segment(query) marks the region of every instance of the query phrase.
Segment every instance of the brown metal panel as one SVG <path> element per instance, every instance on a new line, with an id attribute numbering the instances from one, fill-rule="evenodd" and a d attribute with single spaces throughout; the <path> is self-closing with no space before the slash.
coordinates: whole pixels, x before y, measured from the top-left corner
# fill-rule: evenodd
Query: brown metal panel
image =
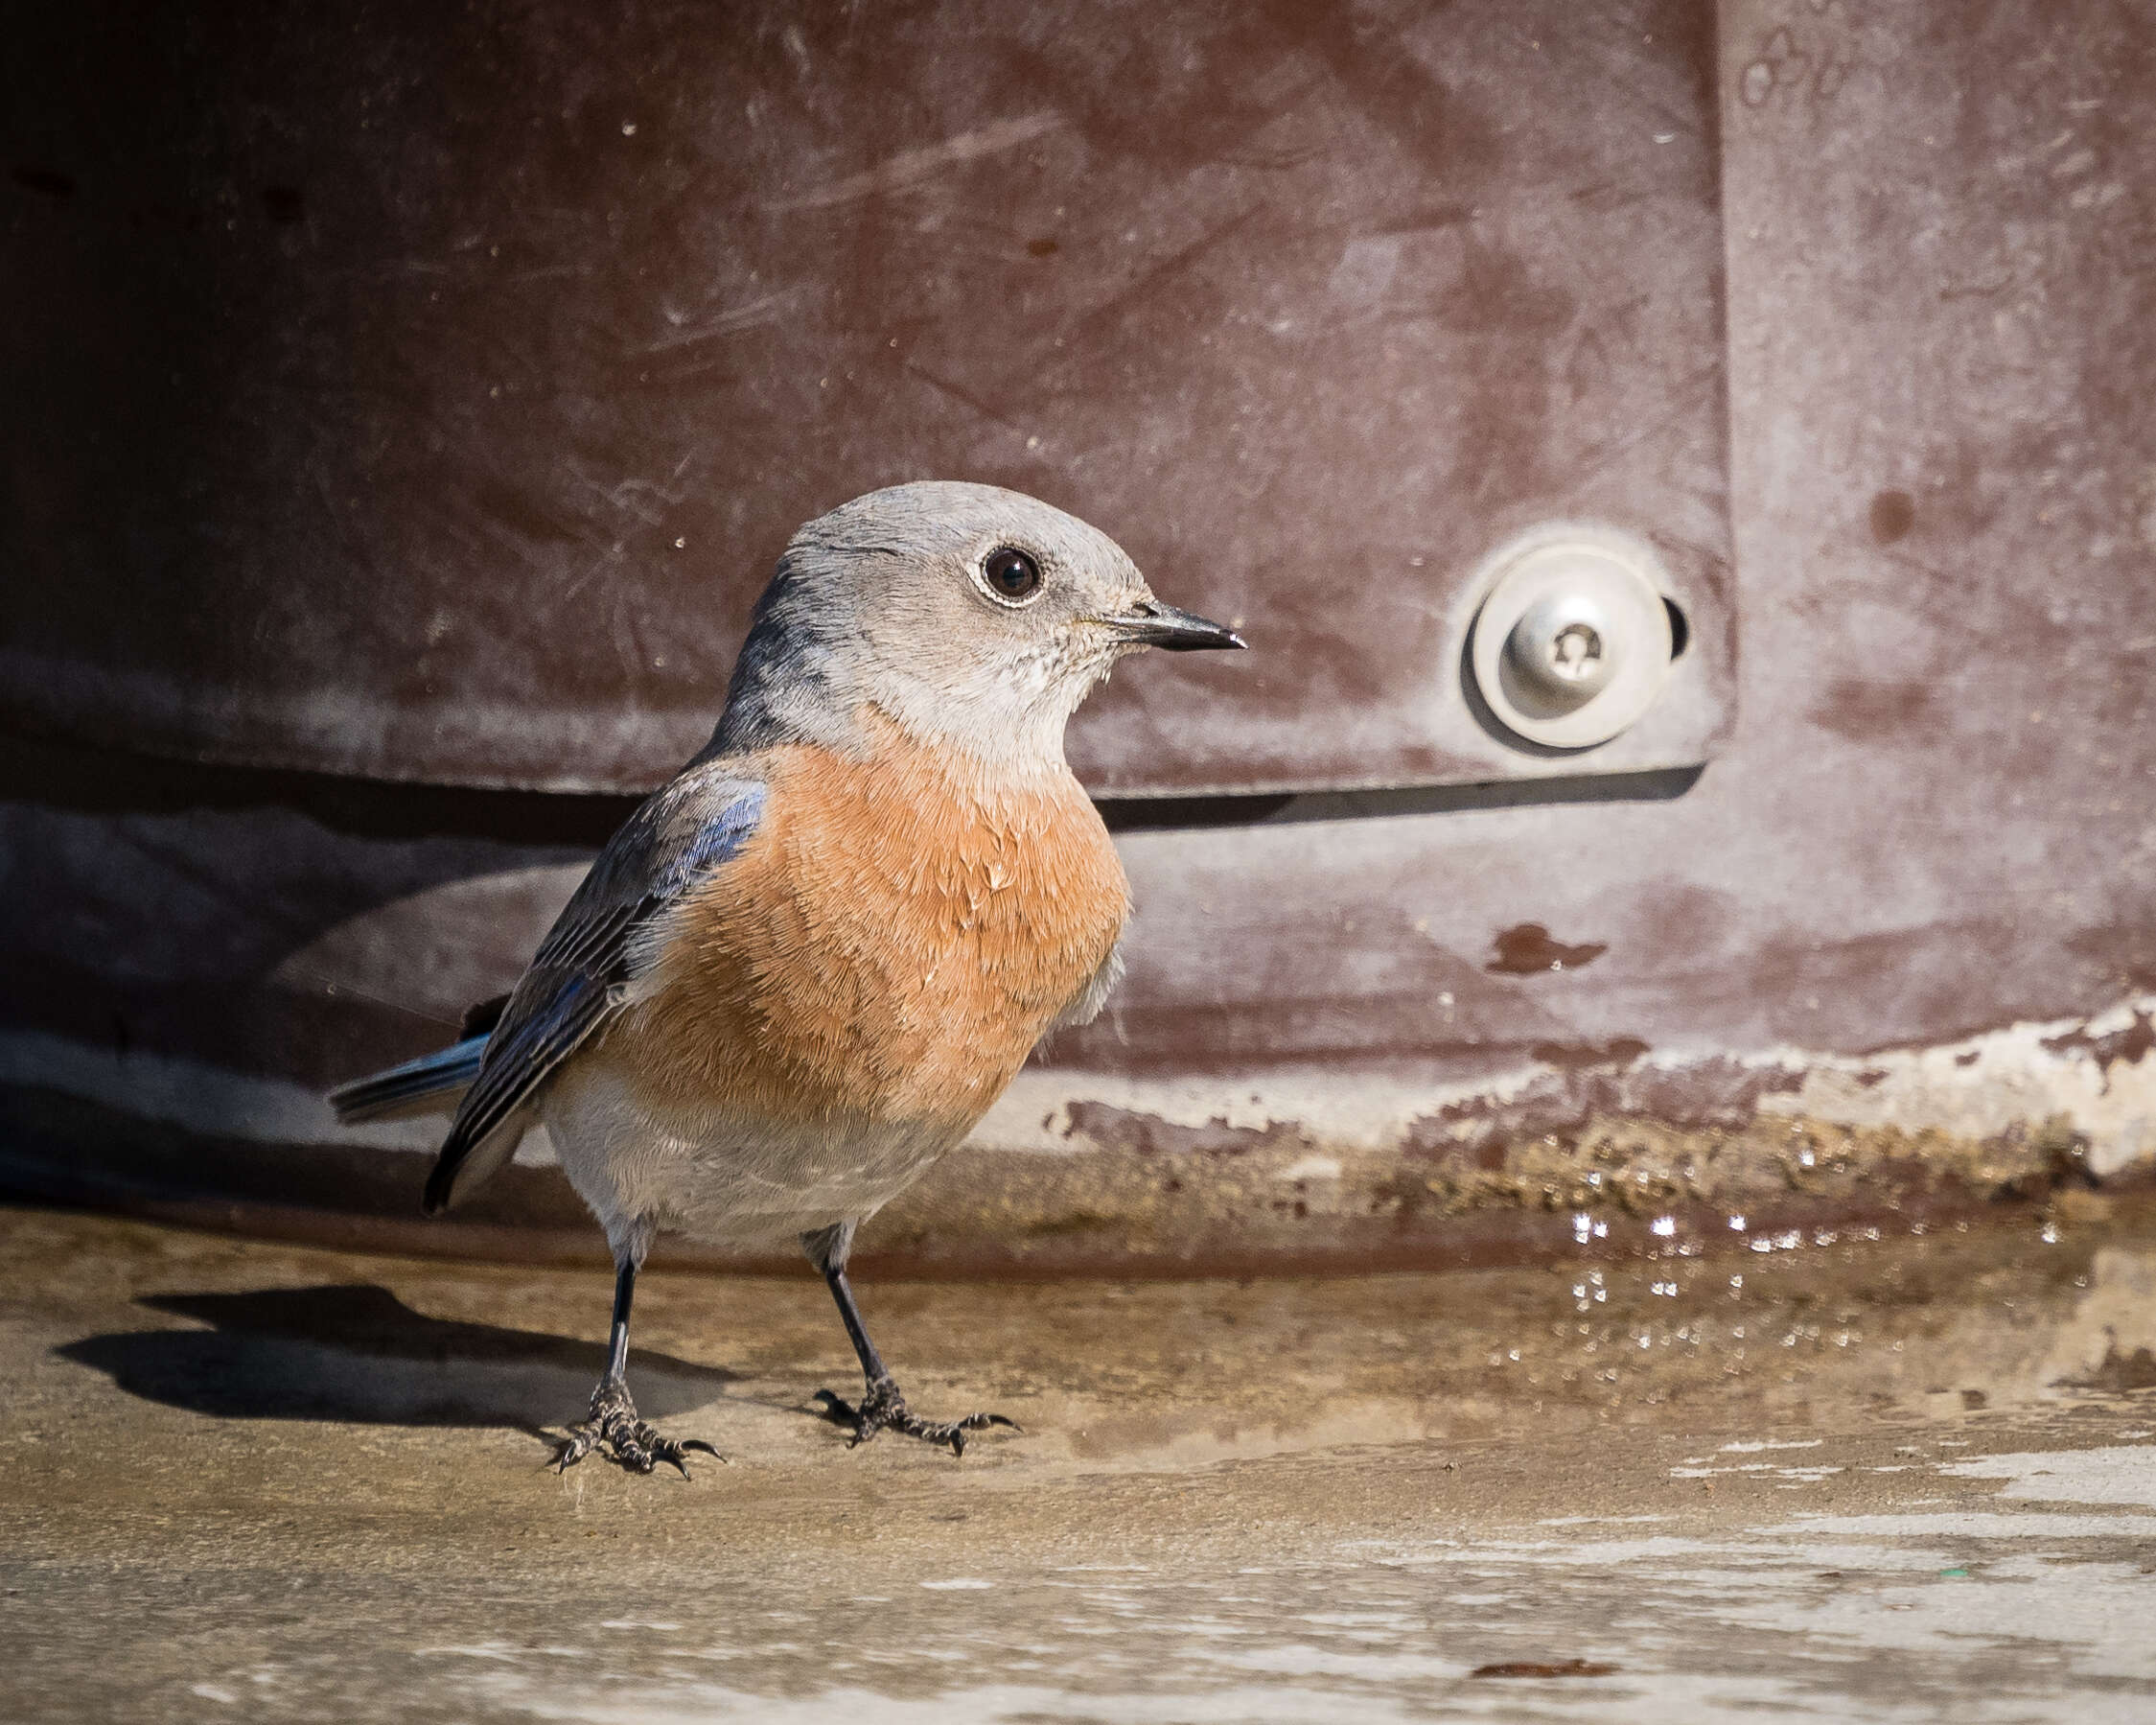
<path id="1" fill-rule="evenodd" d="M 1088 782 L 1117 793 L 1482 780 L 1584 770 L 1486 734 L 1460 695 L 1460 653 L 1476 561 L 1518 529 L 1554 516 L 1613 523 L 1661 549 L 1694 641 L 1661 705 L 1584 771 L 1698 762 L 1719 734 L 1732 690 L 1711 11 L 1700 2 L 1110 6 L 950 0 L 913 7 L 406 4 L 50 9 L 15 22 L 0 99 L 0 361 L 16 411 L 2 429 L 0 713 L 36 730 L 220 759 L 473 784 L 628 789 L 660 779 L 707 734 L 750 600 L 794 524 L 859 490 L 924 473 L 982 478 L 1044 494 L 1121 536 L 1167 594 L 1240 620 L 1261 649 L 1244 660 L 1119 678 L 1073 743 Z"/>
<path id="2" fill-rule="evenodd" d="M 872 1237 L 930 1255 L 1055 1249 L 1096 1264 L 1189 1249 L 1289 1262 L 1314 1241 L 1355 1262 L 1412 1241 L 1446 1202 L 1519 1202 L 1522 1234 L 1606 1202 L 1622 1176 L 1658 1207 L 1691 1177 L 1756 1221 L 1776 1201 L 1904 1201 L 1896 1184 L 1828 1183 L 1797 1154 L 1858 1121 L 1912 1179 L 1954 1162 L 1977 1192 L 2011 1189 L 2078 1145 L 2104 1176 L 2156 1156 L 2156 71 L 2140 10 L 2091 0 L 2059 9 L 1748 0 L 1727 8 L 1721 47 L 1729 256 L 1734 499 L 1747 600 L 1741 722 L 1704 776 L 1111 808 L 1138 897 L 1129 976 L 1107 1014 L 1020 1078 L 1045 1106 L 922 1185 L 918 1246 L 901 1211 Z M 138 1107 L 147 1095 L 207 1132 L 224 1078 L 262 1079 L 238 1104 L 316 1108 L 308 1155 L 285 1155 L 274 1116 L 244 1120 L 253 1163 L 190 1137 L 162 1163 L 205 1188 L 360 1207 L 408 1201 L 420 1157 L 325 1138 L 313 1087 L 429 1044 L 470 994 L 503 986 L 619 806 L 206 773 L 113 784 L 109 764 L 58 757 L 3 781 L 0 1000 L 8 1091 Z M 109 1113 L 41 1140 L 35 1179 L 94 1174 L 116 1141 Z M 574 1214 L 528 1186 L 498 1220 Z M 1337 1160 L 1337 1181 L 1293 1169 Z"/>

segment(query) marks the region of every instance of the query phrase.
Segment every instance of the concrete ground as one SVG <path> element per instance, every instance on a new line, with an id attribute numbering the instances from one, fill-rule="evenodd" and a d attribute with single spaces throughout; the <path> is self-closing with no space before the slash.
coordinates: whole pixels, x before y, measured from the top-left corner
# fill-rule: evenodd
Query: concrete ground
<path id="1" fill-rule="evenodd" d="M 609 1299 L 605 1273 L 467 1267 L 293 1249 L 64 1213 L 0 1210 L 1 1716 L 15 1720 L 1025 1720 L 1793 1719 L 2121 1720 L 2156 1717 L 2156 1215 L 2086 1198 L 2069 1211 L 1920 1238 L 1792 1234 L 1671 1245 L 1661 1258 L 1297 1282 L 865 1286 L 867 1315 L 917 1408 L 1008 1411 L 1024 1434 L 982 1436 L 962 1460 L 888 1436 L 855 1453 L 809 1407 L 817 1387 L 854 1388 L 843 1336 L 813 1281 L 651 1274 L 641 1294 L 632 1381 L 647 1416 L 728 1453 L 693 1479 L 632 1477 L 597 1459 L 556 1478 L 546 1431 L 579 1412 L 598 1365 Z"/>

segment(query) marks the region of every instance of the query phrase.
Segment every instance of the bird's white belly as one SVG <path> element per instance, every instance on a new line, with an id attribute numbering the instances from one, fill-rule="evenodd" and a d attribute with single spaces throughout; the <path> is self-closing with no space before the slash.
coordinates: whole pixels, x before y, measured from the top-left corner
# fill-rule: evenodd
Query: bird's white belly
<path id="1" fill-rule="evenodd" d="M 810 1124 L 753 1120 L 717 1110 L 657 1112 L 602 1052 L 571 1062 L 545 1090 L 541 1112 L 568 1177 L 616 1242 L 635 1224 L 655 1224 L 707 1243 L 735 1247 L 780 1246 L 806 1232 L 870 1216 L 962 1137 L 947 1125 L 843 1118 Z"/>

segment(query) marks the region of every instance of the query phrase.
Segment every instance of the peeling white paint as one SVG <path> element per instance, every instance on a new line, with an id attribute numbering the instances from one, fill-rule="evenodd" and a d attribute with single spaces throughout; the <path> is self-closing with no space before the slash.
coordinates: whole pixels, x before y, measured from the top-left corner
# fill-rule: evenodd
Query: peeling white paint
<path id="1" fill-rule="evenodd" d="M 1706 1046 L 1660 1048 L 1629 1068 L 1634 1077 L 1681 1074 L 1709 1061 L 1758 1075 L 1789 1075 L 1797 1087 L 1762 1094 L 1759 1112 L 1858 1128 L 1934 1129 L 1975 1140 L 2062 1117 L 2089 1139 L 2091 1168 L 2104 1174 L 2156 1154 L 2156 1059 L 2099 1061 L 2087 1042 L 2132 1028 L 2137 1014 L 2156 1015 L 2156 996 L 2136 996 L 2093 1018 L 2023 1023 L 1953 1043 L 1857 1057 L 1779 1047 L 1745 1056 Z M 1061 1154 L 1091 1148 L 1078 1123 L 1086 1107 L 1105 1107 L 1189 1129 L 1300 1130 L 1335 1151 L 1389 1153 L 1448 1107 L 1463 1107 L 1466 1131 L 1477 1111 L 1528 1101 L 1553 1084 L 1552 1067 L 1533 1061 L 1494 1076 L 1448 1081 L 1343 1067 L 1292 1067 L 1149 1079 L 1028 1066 L 985 1118 L 971 1141 L 995 1150 Z M 383 1149 L 429 1151 L 439 1142 L 440 1126 L 427 1119 L 338 1128 L 321 1097 L 286 1080 L 236 1074 L 200 1061 L 139 1053 L 121 1054 L 40 1033 L 0 1034 L 0 1084 L 44 1086 L 196 1131 L 270 1142 L 372 1145 Z M 1289 1178 L 1338 1178 L 1338 1156 L 1314 1151 L 1287 1170 Z M 549 1165 L 552 1151 L 536 1132 L 518 1154 L 520 1163 Z"/>
<path id="2" fill-rule="evenodd" d="M 2137 1013 L 2156 1015 L 2156 996 L 2136 996 L 2093 1018 L 2027 1022 L 1952 1043 L 1859 1057 L 1820 1053 L 1787 1045 L 1745 1055 L 1706 1045 L 1664 1047 L 1634 1063 L 1633 1072 L 1678 1075 L 1709 1061 L 1798 1080 L 1796 1089 L 1767 1092 L 1757 1105 L 1763 1115 L 1813 1118 L 1835 1125 L 1942 1131 L 1976 1139 L 2064 1116 L 2090 1140 L 2091 1167 L 2103 1174 L 2156 1153 L 2156 1059 L 2103 1064 L 2075 1037 L 2098 1038 L 2131 1028 Z M 1074 1103 L 1109 1107 L 1181 1127 L 1248 1130 L 1299 1127 L 1341 1149 L 1384 1152 L 1446 1107 L 1502 1107 L 1551 1085 L 1552 1068 L 1535 1061 L 1497 1075 L 1447 1082 L 1338 1068 L 1302 1067 L 1154 1080 L 1085 1075 L 1050 1068 L 1028 1068 L 977 1130 L 975 1142 L 1005 1150 L 1064 1152 L 1075 1147 Z"/>
<path id="3" fill-rule="evenodd" d="M 1977 1139 L 2064 1114 L 2089 1139 L 2091 1167 L 2105 1174 L 2156 1152 L 2156 1060 L 2113 1061 L 2107 1069 L 2086 1046 L 2054 1047 L 2080 1033 L 2093 1039 L 2131 1029 L 2138 1014 L 2156 1014 L 2156 997 L 2140 995 L 2092 1019 L 2025 1023 L 1954 1043 L 1859 1058 L 1781 1052 L 1777 1063 L 1805 1075 L 1798 1089 L 1762 1097 L 1762 1113 L 1809 1117 L 1850 1127 L 1931 1128 Z"/>

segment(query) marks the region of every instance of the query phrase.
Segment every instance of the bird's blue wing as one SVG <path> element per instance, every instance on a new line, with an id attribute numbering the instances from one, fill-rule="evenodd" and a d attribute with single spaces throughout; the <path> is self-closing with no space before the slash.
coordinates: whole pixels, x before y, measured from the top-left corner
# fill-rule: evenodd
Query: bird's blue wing
<path id="1" fill-rule="evenodd" d="M 762 814 L 768 787 L 721 760 L 693 767 L 645 802 L 609 843 L 541 945 L 489 1037 L 476 1078 L 465 1093 L 427 1185 L 425 1207 L 434 1214 L 475 1188 L 512 1154 L 518 1133 L 505 1131 L 557 1067 L 620 1009 L 630 975 L 633 944 L 648 921 L 727 863 L 752 836 Z"/>

